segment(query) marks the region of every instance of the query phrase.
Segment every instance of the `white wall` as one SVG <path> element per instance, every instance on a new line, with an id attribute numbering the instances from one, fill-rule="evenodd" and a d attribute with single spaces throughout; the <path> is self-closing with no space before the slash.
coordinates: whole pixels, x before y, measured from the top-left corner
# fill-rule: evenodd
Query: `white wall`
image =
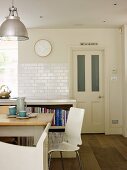
<path id="1" fill-rule="evenodd" d="M 28 31 L 30 40 L 19 43 L 19 64 L 35 64 L 42 63 L 53 64 L 51 63 L 57 64 L 64 63 L 69 64 L 71 56 L 70 49 L 74 47 L 81 47 L 79 42 L 97 42 L 98 46 L 94 47 L 94 46 L 89 47 L 85 46 L 81 48 L 89 48 L 104 49 L 105 73 L 105 116 L 106 122 L 105 131 L 108 135 L 108 133 L 122 133 L 122 64 L 121 41 L 121 29 L 29 29 Z M 52 45 L 52 50 L 51 54 L 47 57 L 43 58 L 36 55 L 34 51 L 34 46 L 35 42 L 40 39 L 46 39 L 50 41 Z M 118 120 L 118 124 L 112 124 L 112 120 Z M 71 79 L 68 74 L 69 81 L 71 81 Z M 72 83 L 69 82 L 68 85 Z"/>
<path id="2" fill-rule="evenodd" d="M 122 61 L 122 66 L 123 66 L 122 70 L 123 74 L 122 78 L 123 80 L 122 79 L 123 84 L 122 88 L 123 104 L 122 102 L 123 106 L 123 134 L 126 138 L 127 136 L 127 101 L 126 103 L 127 99 L 127 47 L 126 49 L 127 43 L 127 25 L 125 25 L 123 26 L 122 37 L 122 48 L 123 46 L 122 50 L 123 54 Z"/>

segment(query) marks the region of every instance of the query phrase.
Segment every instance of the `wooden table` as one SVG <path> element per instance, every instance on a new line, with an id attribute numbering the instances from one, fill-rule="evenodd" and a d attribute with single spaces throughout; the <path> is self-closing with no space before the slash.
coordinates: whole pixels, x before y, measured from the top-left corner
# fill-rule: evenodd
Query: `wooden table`
<path id="1" fill-rule="evenodd" d="M 47 123 L 52 122 L 53 116 L 55 114 L 45 114 L 41 113 L 43 114 L 38 114 L 37 117 L 33 118 L 24 119 L 14 118 L 9 118 L 8 119 L 7 114 L 0 114 L 0 136 L 4 136 L 2 137 L 9 136 L 24 137 L 33 136 L 34 138 L 34 142 L 35 146 L 44 129 L 47 124 Z"/>

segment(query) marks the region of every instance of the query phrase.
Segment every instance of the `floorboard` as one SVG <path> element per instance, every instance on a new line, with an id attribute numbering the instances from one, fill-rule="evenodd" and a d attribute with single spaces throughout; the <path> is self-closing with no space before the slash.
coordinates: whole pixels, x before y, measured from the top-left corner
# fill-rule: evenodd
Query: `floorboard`
<path id="1" fill-rule="evenodd" d="M 80 152 L 81 159 L 83 164 L 84 170 L 127 170 L 127 139 L 120 135 L 114 135 L 94 134 L 84 134 L 83 136 L 82 134 L 82 139 L 83 143 L 81 147 L 79 152 Z M 78 161 L 75 159 L 68 158 L 64 159 L 65 170 L 79 170 Z M 51 170 L 62 170 L 60 158 L 53 158 L 51 164 Z"/>

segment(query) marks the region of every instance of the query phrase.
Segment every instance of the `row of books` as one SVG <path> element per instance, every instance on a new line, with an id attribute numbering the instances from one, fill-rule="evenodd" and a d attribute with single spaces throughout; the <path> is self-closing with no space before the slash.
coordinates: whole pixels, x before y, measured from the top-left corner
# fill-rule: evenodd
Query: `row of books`
<path id="1" fill-rule="evenodd" d="M 54 118 L 52 122 L 52 126 L 65 126 L 65 124 L 66 124 L 69 111 L 67 110 L 66 110 L 59 108 L 52 109 L 44 107 L 27 107 L 27 112 L 30 113 L 28 112 L 37 113 L 54 113 Z"/>

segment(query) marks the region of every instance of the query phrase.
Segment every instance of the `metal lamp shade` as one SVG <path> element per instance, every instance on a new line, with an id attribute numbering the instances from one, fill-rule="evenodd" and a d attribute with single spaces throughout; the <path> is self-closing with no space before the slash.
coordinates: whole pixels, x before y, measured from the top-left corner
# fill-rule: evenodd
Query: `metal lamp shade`
<path id="1" fill-rule="evenodd" d="M 27 31 L 24 24 L 21 22 L 19 17 L 17 16 L 8 16 L 5 21 L 1 24 L 0 31 L 0 39 L 3 40 L 11 40 L 9 41 L 14 40 L 21 41 L 29 39 Z"/>

